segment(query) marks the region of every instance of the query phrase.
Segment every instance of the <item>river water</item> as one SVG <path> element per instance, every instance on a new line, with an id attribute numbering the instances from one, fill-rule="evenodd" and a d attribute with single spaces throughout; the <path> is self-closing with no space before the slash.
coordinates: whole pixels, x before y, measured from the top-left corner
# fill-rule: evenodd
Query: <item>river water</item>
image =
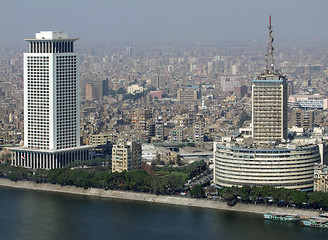
<path id="1" fill-rule="evenodd" d="M 182 240 L 197 239 L 236 240 L 241 239 L 246 240 L 269 239 L 282 240 L 286 239 L 311 240 L 328 239 L 328 230 L 303 227 L 299 224 L 264 221 L 260 215 L 180 206 L 175 206 L 153 203 L 149 203 L 84 196 L 16 189 L 0 187 L 0 239 L 22 239 L 26 240 L 47 239 L 131 239 L 135 240 L 142 239 L 177 239 Z"/>

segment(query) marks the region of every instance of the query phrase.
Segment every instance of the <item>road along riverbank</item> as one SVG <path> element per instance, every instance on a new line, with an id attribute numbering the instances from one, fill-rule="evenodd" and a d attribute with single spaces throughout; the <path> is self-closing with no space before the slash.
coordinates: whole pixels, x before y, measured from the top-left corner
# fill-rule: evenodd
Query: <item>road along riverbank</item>
<path id="1" fill-rule="evenodd" d="M 46 183 L 39 184 L 27 181 L 22 181 L 14 182 L 7 179 L 0 179 L 0 186 L 5 187 L 33 190 L 54 192 L 70 194 L 74 194 L 107 198 L 120 199 L 138 201 L 185 206 L 206 208 L 230 211 L 245 212 L 247 213 L 262 214 L 269 212 L 281 212 L 293 214 L 298 214 L 302 217 L 312 217 L 317 216 L 322 212 L 314 210 L 305 210 L 293 208 L 283 208 L 274 206 L 270 206 L 238 203 L 236 206 L 230 207 L 224 202 L 212 200 L 188 198 L 189 197 L 170 196 L 166 196 L 143 193 L 139 193 L 124 191 L 106 190 L 102 189 L 90 188 L 88 189 L 78 188 L 74 186 L 63 186 Z"/>

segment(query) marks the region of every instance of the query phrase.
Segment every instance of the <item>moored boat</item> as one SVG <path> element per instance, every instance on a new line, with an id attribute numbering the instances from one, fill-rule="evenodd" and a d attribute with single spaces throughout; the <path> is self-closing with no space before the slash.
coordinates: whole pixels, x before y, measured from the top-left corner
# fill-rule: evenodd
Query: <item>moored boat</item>
<path id="1" fill-rule="evenodd" d="M 328 218 L 322 217 L 311 217 L 313 218 L 309 218 L 302 221 L 302 225 L 305 226 L 321 228 L 328 229 Z"/>
<path id="2" fill-rule="evenodd" d="M 318 215 L 320 216 L 318 217 L 328 218 L 328 213 L 322 213 Z"/>
<path id="3" fill-rule="evenodd" d="M 263 215 L 264 219 L 269 220 L 281 221 L 286 222 L 295 222 L 300 220 L 300 216 L 297 214 L 280 213 L 276 212 L 271 212 Z"/>

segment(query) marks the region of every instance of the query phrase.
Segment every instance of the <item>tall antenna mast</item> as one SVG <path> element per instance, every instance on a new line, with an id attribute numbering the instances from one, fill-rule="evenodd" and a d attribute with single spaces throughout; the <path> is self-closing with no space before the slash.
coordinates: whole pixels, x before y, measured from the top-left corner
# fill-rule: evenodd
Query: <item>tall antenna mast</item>
<path id="1" fill-rule="evenodd" d="M 274 49 L 273 44 L 272 44 L 274 40 L 273 35 L 272 27 L 271 22 L 271 14 L 269 17 L 269 27 L 268 25 L 269 33 L 268 42 L 267 46 L 266 61 L 266 74 L 271 73 L 273 74 L 274 72 L 274 57 L 273 53 Z"/>

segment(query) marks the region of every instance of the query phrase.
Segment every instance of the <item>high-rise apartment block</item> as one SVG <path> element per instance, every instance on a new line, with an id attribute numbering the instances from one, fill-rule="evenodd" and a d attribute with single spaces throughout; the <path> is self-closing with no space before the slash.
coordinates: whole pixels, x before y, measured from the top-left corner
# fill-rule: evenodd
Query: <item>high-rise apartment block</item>
<path id="1" fill-rule="evenodd" d="M 109 92 L 109 86 L 108 88 L 109 81 L 108 77 L 107 79 L 99 81 L 94 81 L 85 83 L 85 99 L 87 100 L 96 101 L 100 101 L 104 96 L 108 96 Z"/>
<path id="2" fill-rule="evenodd" d="M 73 50 L 74 42 L 77 38 L 68 38 L 67 34 L 62 32 L 46 31 L 42 31 L 36 34 L 36 38 L 32 39 L 25 39 L 29 44 L 29 52 L 24 54 L 24 146 L 19 148 L 13 148 L 12 161 L 12 165 L 33 168 L 39 168 L 48 169 L 59 168 L 69 163 L 79 160 L 89 160 L 89 146 L 80 146 L 80 127 L 79 78 L 78 59 L 77 55 Z"/>
<path id="3" fill-rule="evenodd" d="M 205 124 L 205 120 L 203 114 L 198 113 L 197 115 L 196 113 L 196 117 L 193 130 L 193 141 L 198 142 L 204 142 L 204 136 Z"/>
<path id="4" fill-rule="evenodd" d="M 163 118 L 161 116 L 157 116 L 159 117 L 156 117 L 155 128 L 155 135 L 159 141 L 163 141 L 164 139 L 164 125 Z"/>
<path id="5" fill-rule="evenodd" d="M 133 112 L 132 119 L 131 121 L 134 128 L 140 130 L 146 130 L 147 128 L 147 121 L 152 118 L 152 111 L 149 109 L 138 109 Z"/>

